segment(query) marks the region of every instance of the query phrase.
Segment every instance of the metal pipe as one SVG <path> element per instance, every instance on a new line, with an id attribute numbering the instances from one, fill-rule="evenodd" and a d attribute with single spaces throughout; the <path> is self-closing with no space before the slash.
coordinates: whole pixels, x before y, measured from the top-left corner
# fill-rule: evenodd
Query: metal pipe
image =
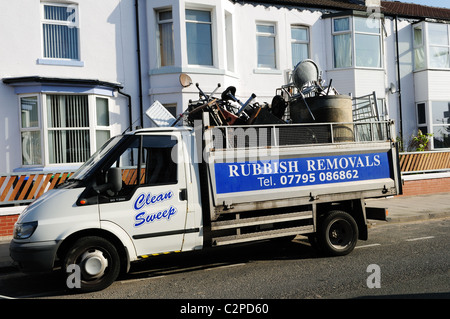
<path id="1" fill-rule="evenodd" d="M 139 0 L 135 0 L 135 5 L 136 25 L 136 29 L 137 51 L 137 55 L 138 71 L 139 93 L 140 118 L 140 126 L 144 128 L 143 119 L 143 113 L 144 115 L 143 106 L 142 85 L 141 59 L 140 40 L 140 32 L 139 11 L 139 3 L 138 5 Z"/>
<path id="2" fill-rule="evenodd" d="M 397 62 L 396 60 L 397 68 L 397 73 L 398 91 L 399 115 L 399 122 L 400 134 L 402 141 L 403 139 L 403 129 L 402 108 L 401 87 L 400 62 L 399 48 L 398 31 L 398 16 L 395 16 L 395 36 L 396 48 Z"/>

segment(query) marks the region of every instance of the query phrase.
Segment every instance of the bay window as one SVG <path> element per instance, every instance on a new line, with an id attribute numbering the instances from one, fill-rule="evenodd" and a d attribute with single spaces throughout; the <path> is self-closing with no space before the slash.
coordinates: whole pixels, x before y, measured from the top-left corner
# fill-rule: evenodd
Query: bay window
<path id="1" fill-rule="evenodd" d="M 421 22 L 413 26 L 414 65 L 415 71 L 426 69 L 450 69 L 450 34 L 449 25 L 441 23 Z"/>
<path id="2" fill-rule="evenodd" d="M 332 19 L 333 52 L 334 58 L 334 68 L 364 67 L 371 68 L 382 68 L 382 55 L 381 34 L 380 19 L 370 19 L 366 17 L 352 16 L 347 17 L 337 17 Z"/>
<path id="3" fill-rule="evenodd" d="M 76 164 L 85 162 L 90 156 L 110 138 L 109 99 L 105 97 L 92 95 L 64 94 L 38 94 L 20 97 L 22 154 L 22 166 L 42 166 L 60 164 Z"/>

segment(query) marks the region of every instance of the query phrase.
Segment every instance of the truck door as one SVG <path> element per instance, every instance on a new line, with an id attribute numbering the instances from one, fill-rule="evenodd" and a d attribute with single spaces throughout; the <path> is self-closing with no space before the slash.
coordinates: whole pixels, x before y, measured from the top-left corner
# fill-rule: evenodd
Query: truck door
<path id="1" fill-rule="evenodd" d="M 186 189 L 186 181 L 184 167 L 178 157 L 183 155 L 179 150 L 182 145 L 179 134 L 171 133 L 157 135 L 153 132 L 152 135 L 135 135 L 126 146 L 122 147 L 109 163 L 110 166 L 102 171 L 106 172 L 111 167 L 120 168 L 122 176 L 122 189 L 115 193 L 110 190 L 99 195 L 99 203 L 100 219 L 102 223 L 111 222 L 116 224 L 127 232 L 132 239 L 138 256 L 156 253 L 176 251 L 181 250 L 184 236 L 186 217 L 187 202 L 184 197 Z"/>

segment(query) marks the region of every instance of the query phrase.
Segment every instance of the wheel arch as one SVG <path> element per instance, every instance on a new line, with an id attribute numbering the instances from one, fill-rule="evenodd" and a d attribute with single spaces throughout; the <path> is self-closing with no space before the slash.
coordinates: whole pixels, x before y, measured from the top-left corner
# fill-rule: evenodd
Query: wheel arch
<path id="1" fill-rule="evenodd" d="M 91 228 L 78 231 L 73 233 L 64 239 L 60 245 L 57 252 L 57 256 L 59 260 L 63 260 L 68 251 L 78 239 L 85 237 L 92 236 L 96 236 L 101 237 L 107 240 L 116 247 L 118 253 L 120 258 L 121 272 L 128 272 L 130 268 L 130 253 L 128 248 L 124 244 L 116 235 L 109 231 L 103 229 L 95 228 Z"/>
<path id="2" fill-rule="evenodd" d="M 365 203 L 364 199 L 355 199 L 351 200 L 329 203 L 318 204 L 318 218 L 323 218 L 325 215 L 334 210 L 341 210 L 346 212 L 351 215 L 354 219 L 358 227 L 358 240 L 368 240 L 368 229 L 366 220 L 365 207 Z"/>

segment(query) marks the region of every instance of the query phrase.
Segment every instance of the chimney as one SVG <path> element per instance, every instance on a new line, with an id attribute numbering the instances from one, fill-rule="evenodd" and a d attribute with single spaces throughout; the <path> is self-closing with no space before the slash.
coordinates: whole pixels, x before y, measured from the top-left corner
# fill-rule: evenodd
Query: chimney
<path id="1" fill-rule="evenodd" d="M 368 7 L 375 8 L 375 7 L 379 8 L 381 4 L 380 5 L 380 0 L 365 0 L 365 6 Z"/>

